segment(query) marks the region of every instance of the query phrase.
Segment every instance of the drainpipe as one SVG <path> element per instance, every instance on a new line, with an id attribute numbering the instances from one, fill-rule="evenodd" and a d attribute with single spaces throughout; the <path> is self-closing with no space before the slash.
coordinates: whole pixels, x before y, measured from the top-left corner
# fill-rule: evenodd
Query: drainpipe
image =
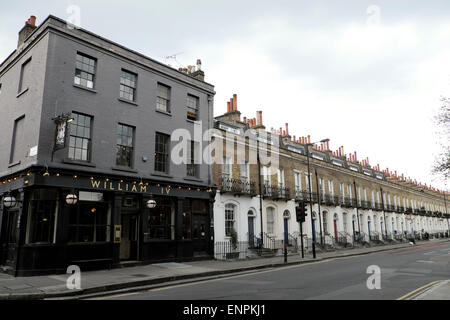
<path id="1" fill-rule="evenodd" d="M 317 195 L 318 203 L 318 209 L 319 223 L 320 229 L 321 245 L 323 246 L 324 243 L 323 242 L 322 223 L 320 207 L 320 203 L 321 199 L 319 191 L 319 185 L 317 171 L 315 168 L 316 184 Z"/>
<path id="2" fill-rule="evenodd" d="M 356 187 L 356 183 L 354 179 L 355 200 L 356 202 L 356 210 L 357 216 L 358 228 L 360 236 L 361 236 L 361 235 L 360 218 L 358 208 L 358 196 Z M 350 200 L 351 202 L 351 199 Z"/>
<path id="3" fill-rule="evenodd" d="M 263 239 L 263 212 L 262 207 L 263 203 L 263 195 L 261 179 L 261 166 L 259 152 L 259 140 L 257 140 L 257 153 L 258 173 L 259 190 L 260 204 L 260 212 L 261 240 L 261 245 L 260 249 L 262 249 L 264 244 Z M 259 136 L 258 134 L 257 138 Z"/>

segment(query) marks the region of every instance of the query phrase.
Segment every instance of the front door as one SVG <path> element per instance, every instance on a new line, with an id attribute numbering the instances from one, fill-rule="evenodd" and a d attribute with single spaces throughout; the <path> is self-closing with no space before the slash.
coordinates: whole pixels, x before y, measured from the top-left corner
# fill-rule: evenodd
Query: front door
<path id="1" fill-rule="evenodd" d="M 338 239 L 337 223 L 337 220 L 334 220 L 334 229 L 335 239 Z"/>
<path id="2" fill-rule="evenodd" d="M 17 210 L 12 210 L 10 211 L 4 211 L 4 216 L 2 226 L 2 232 L 1 236 L 2 250 L 1 249 L 2 255 L 0 264 L 3 265 L 14 267 L 17 256 L 17 243 L 16 239 L 17 231 L 17 226 L 19 211 Z"/>
<path id="3" fill-rule="evenodd" d="M 138 238 L 139 222 L 138 215 L 134 214 L 125 214 L 121 216 L 122 220 L 122 229 L 120 249 L 120 260 L 137 260 L 138 256 Z"/>
<path id="4" fill-rule="evenodd" d="M 249 244 L 251 248 L 255 247 L 254 238 L 255 238 L 254 231 L 254 217 L 249 216 L 248 219 L 248 230 L 249 240 Z"/>
<path id="5" fill-rule="evenodd" d="M 287 246 L 289 244 L 288 237 L 289 232 L 288 227 L 288 220 L 286 217 L 284 220 L 284 241 Z"/>
<path id="6" fill-rule="evenodd" d="M 207 238 L 206 231 L 208 227 L 208 216 L 205 214 L 193 214 L 192 227 L 192 236 L 193 252 L 194 256 L 207 256 L 208 243 Z"/>

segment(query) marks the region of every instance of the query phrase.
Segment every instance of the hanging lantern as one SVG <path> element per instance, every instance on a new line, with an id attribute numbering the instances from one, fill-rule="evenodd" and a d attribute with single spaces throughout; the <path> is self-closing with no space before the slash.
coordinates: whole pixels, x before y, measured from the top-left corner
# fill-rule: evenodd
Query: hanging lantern
<path id="1" fill-rule="evenodd" d="M 9 208 L 15 207 L 17 203 L 17 201 L 15 197 L 11 196 L 5 196 L 3 199 L 3 203 L 4 207 Z"/>
<path id="2" fill-rule="evenodd" d="M 146 204 L 149 209 L 151 209 L 155 208 L 157 204 L 155 200 L 151 199 L 152 200 L 148 200 Z"/>
<path id="3" fill-rule="evenodd" d="M 78 197 L 74 194 L 68 194 L 66 197 L 66 203 L 69 205 L 75 205 L 77 203 L 78 199 Z"/>

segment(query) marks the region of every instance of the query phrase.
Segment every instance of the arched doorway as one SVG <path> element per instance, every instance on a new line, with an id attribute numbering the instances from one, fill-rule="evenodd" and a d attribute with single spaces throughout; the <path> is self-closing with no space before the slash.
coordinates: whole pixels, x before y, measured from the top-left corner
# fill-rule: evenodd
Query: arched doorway
<path id="1" fill-rule="evenodd" d="M 336 241 L 338 238 L 338 229 L 337 225 L 338 221 L 338 216 L 335 212 L 333 219 L 334 225 L 334 234 Z"/>
<path id="2" fill-rule="evenodd" d="M 255 233 L 255 214 L 253 210 L 249 210 L 248 213 L 248 239 L 250 247 L 252 248 L 256 246 Z"/>
<path id="3" fill-rule="evenodd" d="M 347 223 L 348 215 L 345 211 L 343 214 L 343 230 L 346 234 L 348 232 L 348 228 Z"/>

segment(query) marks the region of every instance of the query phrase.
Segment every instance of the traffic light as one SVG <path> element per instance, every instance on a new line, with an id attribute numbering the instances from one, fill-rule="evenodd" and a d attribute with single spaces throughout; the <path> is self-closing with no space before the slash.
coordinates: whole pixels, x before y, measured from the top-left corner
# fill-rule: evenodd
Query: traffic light
<path id="1" fill-rule="evenodd" d="M 307 214 L 307 206 L 306 202 L 301 202 L 300 201 L 299 206 L 296 207 L 296 218 L 297 222 L 305 222 Z"/>

